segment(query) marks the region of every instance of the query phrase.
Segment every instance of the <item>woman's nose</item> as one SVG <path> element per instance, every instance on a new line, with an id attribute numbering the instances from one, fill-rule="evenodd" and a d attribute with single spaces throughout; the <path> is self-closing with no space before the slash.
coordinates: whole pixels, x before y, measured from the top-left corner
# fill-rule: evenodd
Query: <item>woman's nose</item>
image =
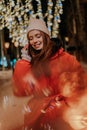
<path id="1" fill-rule="evenodd" d="M 33 42 L 37 42 L 37 38 L 34 37 L 33 40 Z"/>

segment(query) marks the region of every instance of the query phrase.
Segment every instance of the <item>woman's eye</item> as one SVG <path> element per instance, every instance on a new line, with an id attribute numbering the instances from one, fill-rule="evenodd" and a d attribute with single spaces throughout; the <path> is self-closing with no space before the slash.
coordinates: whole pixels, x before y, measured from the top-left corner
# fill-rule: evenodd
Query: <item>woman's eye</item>
<path id="1" fill-rule="evenodd" d="M 37 38 L 40 38 L 41 36 L 42 35 L 37 35 Z"/>
<path id="2" fill-rule="evenodd" d="M 39 38 L 42 36 L 40 34 L 36 34 L 34 37 L 30 37 L 29 36 L 29 41 L 33 40 L 35 36 L 37 38 Z"/>

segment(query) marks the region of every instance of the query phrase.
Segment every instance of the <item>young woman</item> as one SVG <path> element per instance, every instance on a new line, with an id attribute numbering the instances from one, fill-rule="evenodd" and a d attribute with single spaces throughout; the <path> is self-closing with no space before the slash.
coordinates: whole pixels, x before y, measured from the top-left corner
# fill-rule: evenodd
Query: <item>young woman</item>
<path id="1" fill-rule="evenodd" d="M 15 67 L 13 76 L 14 86 L 13 90 L 15 95 L 18 96 L 28 96 L 32 95 L 33 98 L 28 102 L 27 106 L 30 111 L 25 113 L 25 119 L 24 123 L 25 127 L 30 130 L 31 128 L 34 130 L 47 130 L 51 129 L 58 130 L 59 126 L 58 126 L 57 118 L 61 115 L 63 114 L 63 110 L 67 107 L 69 107 L 68 100 L 70 104 L 70 100 L 74 99 L 75 101 L 77 93 L 81 94 L 85 91 L 87 83 L 87 75 L 86 75 L 84 70 L 74 56 L 71 55 L 64 51 L 62 47 L 60 42 L 57 42 L 57 43 L 50 39 L 49 31 L 48 30 L 46 26 L 44 20 L 34 18 L 30 20 L 29 28 L 28 26 L 27 31 L 28 45 L 25 46 L 22 51 L 23 52 L 22 59 L 17 61 Z M 55 124 L 54 121 L 57 125 L 53 125 Z"/>

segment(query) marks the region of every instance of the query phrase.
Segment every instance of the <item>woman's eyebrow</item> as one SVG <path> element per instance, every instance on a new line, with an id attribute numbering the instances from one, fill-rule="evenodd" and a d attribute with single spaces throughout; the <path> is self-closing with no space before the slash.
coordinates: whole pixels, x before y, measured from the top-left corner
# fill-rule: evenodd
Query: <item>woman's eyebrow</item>
<path id="1" fill-rule="evenodd" d="M 42 34 L 39 33 L 37 34 L 35 34 L 35 36 L 40 35 Z"/>

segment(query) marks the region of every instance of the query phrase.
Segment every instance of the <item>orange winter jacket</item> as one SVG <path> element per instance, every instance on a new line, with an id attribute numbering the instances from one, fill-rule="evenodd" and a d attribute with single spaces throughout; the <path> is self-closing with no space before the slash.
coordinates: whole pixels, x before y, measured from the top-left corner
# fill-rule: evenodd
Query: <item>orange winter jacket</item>
<path id="1" fill-rule="evenodd" d="M 32 94 L 33 90 L 34 92 L 34 87 L 39 85 L 39 87 L 45 86 L 45 87 L 49 86 L 49 88 L 51 91 L 51 95 L 59 94 L 58 93 L 59 91 L 58 90 L 59 80 L 61 75 L 66 72 L 70 74 L 74 73 L 78 73 L 76 74 L 80 76 L 84 73 L 84 71 L 80 64 L 76 59 L 75 57 L 71 55 L 66 52 L 65 53 L 62 49 L 56 53 L 50 60 L 49 64 L 50 70 L 51 74 L 50 72 L 50 77 L 47 78 L 49 79 L 45 79 L 45 78 L 43 75 L 42 78 L 40 78 L 39 82 L 35 79 L 31 71 L 31 63 L 29 61 L 22 59 L 17 61 L 17 63 L 16 63 L 14 72 L 13 77 L 14 86 L 13 90 L 15 95 L 20 96 L 26 96 Z M 33 83 L 34 81 L 34 85 L 33 87 L 32 81 Z M 36 85 L 35 84 L 36 82 Z"/>
<path id="2" fill-rule="evenodd" d="M 39 130 L 40 128 L 40 124 L 48 123 L 57 119 L 65 109 L 64 107 L 68 106 L 64 104 L 66 104 L 67 103 L 66 98 L 71 96 L 73 100 L 76 100 L 76 96 L 75 93 L 80 96 L 81 93 L 78 93 L 81 89 L 82 93 L 85 87 L 86 89 L 87 83 L 87 75 L 82 67 L 75 57 L 62 50 L 60 50 L 50 59 L 49 64 L 50 72 L 50 76 L 46 77 L 43 75 L 37 80 L 34 76 L 31 71 L 31 64 L 29 61 L 22 59 L 17 61 L 14 71 L 13 78 L 14 86 L 13 90 L 15 95 L 18 96 L 28 96 L 32 94 L 34 95 L 35 94 L 34 98 L 31 99 L 31 101 L 29 101 L 27 105 L 31 111 L 32 112 L 29 112 L 27 111 L 24 116 L 24 125 L 29 127 L 30 128 L 34 127 L 35 126 L 34 130 L 38 129 Z M 51 126 L 54 126 L 52 123 Z M 38 96 L 36 95 L 41 94 Z M 43 93 L 38 93 L 41 92 Z M 44 112 L 45 110 L 45 114 Z"/>

